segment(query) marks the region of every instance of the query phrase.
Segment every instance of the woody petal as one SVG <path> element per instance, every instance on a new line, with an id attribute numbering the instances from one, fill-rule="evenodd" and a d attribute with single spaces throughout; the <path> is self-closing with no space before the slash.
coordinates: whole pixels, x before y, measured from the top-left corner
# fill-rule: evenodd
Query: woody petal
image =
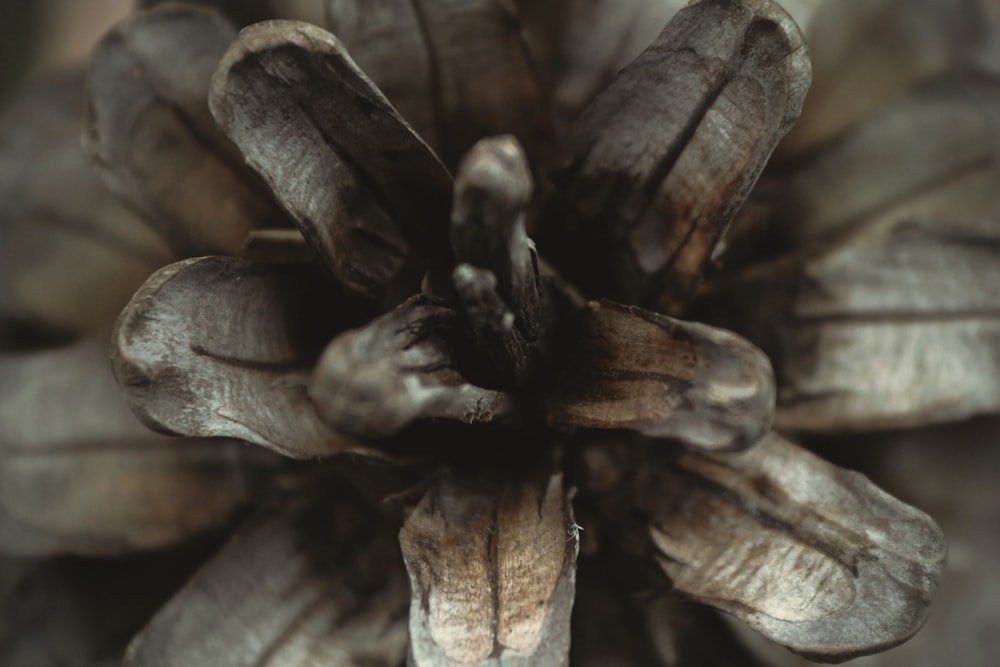
<path id="1" fill-rule="evenodd" d="M 320 273 L 304 265 L 269 263 L 211 256 L 183 261 L 161 269 L 138 291 L 118 320 L 112 343 L 112 361 L 116 375 L 134 412 L 150 427 L 173 434 L 240 438 L 296 458 L 334 454 L 357 444 L 324 426 L 305 392 L 309 371 L 326 341 L 356 319 L 350 307 L 326 290 Z"/>
<path id="2" fill-rule="evenodd" d="M 36 556 L 59 554 L 116 555 L 165 547 L 222 524 L 249 500 L 255 489 L 253 468 L 244 445 L 236 442 L 169 438 L 149 432 L 129 411 L 108 366 L 106 344 L 92 340 L 62 348 L 0 358 L 0 552 Z"/>
<path id="3" fill-rule="evenodd" d="M 210 103 L 213 116 L 265 182 L 322 257 L 337 280 L 352 292 L 375 298 L 393 290 L 416 291 L 420 274 L 406 269 L 412 261 L 440 262 L 449 258 L 448 223 L 452 183 L 447 170 L 355 63 L 335 36 L 313 25 L 295 21 L 267 21 L 244 29 L 225 55 L 213 79 Z"/>
<path id="4" fill-rule="evenodd" d="M 567 164 L 555 177 L 559 190 L 553 197 L 538 240 L 542 253 L 589 292 L 676 313 L 697 288 L 704 265 L 757 179 L 773 149 L 797 118 L 810 77 L 810 67 L 802 37 L 791 18 L 771 0 L 701 0 L 678 12 L 655 41 L 587 108 L 575 125 Z"/>
<path id="5" fill-rule="evenodd" d="M 592 302 L 564 326 L 553 366 L 554 379 L 546 400 L 549 423 L 555 426 L 635 430 L 652 437 L 673 439 L 699 449 L 722 450 L 747 448 L 768 430 L 773 416 L 775 391 L 773 372 L 765 354 L 738 335 L 701 324 L 680 321 L 654 312 L 607 302 Z"/>
<path id="6" fill-rule="evenodd" d="M 884 493 L 862 475 L 837 468 L 772 433 L 752 449 L 742 453 L 709 455 L 688 451 L 640 471 L 635 501 L 648 516 L 656 559 L 677 590 L 701 602 L 726 610 L 768 637 L 815 661 L 836 662 L 889 648 L 909 638 L 921 626 L 943 571 L 946 550 L 942 532 L 928 516 Z"/>
<path id="7" fill-rule="evenodd" d="M 214 11 L 176 4 L 138 13 L 122 22 L 99 43 L 92 58 L 88 81 L 87 129 L 83 142 L 105 184 L 138 211 L 183 257 L 209 253 L 237 254 L 249 230 L 285 223 L 285 219 L 210 116 L 207 101 L 209 85 L 217 63 L 236 34 L 235 28 Z"/>
<path id="8" fill-rule="evenodd" d="M 514 134 L 526 146 L 536 150 L 549 134 L 548 108 L 522 38 L 520 21 L 512 3 L 496 0 L 377 0 L 327 0 L 328 23 L 353 55 L 359 66 L 369 75 L 403 115 L 451 167 L 481 137 L 505 133 Z"/>
<path id="9" fill-rule="evenodd" d="M 284 497 L 267 505 L 164 606 L 130 645 L 123 664 L 127 667 L 163 667 L 181 664 L 191 667 L 235 667 L 266 664 L 299 667 L 315 665 L 399 665 L 405 659 L 407 590 L 406 580 L 391 526 L 357 494 L 347 490 L 344 479 L 324 479 L 327 489 L 297 489 L 294 497 Z"/>
<path id="10" fill-rule="evenodd" d="M 503 482 L 459 481 L 447 473 L 434 480 L 428 492 L 411 513 L 400 532 L 400 542 L 411 583 L 410 634 L 410 664 L 415 666 L 472 665 L 507 667 L 564 666 L 568 664 L 570 614 L 574 597 L 575 568 L 578 542 L 569 501 L 560 475 Z"/>

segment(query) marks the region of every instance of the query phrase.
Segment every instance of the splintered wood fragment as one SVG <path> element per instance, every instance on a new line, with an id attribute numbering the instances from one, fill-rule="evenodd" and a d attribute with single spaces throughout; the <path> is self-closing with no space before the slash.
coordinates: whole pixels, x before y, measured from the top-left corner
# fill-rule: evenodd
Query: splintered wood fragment
<path id="1" fill-rule="evenodd" d="M 557 335 L 562 344 L 553 353 L 553 385 L 545 392 L 549 423 L 558 427 L 582 427 L 608 429 L 631 429 L 656 438 L 668 438 L 696 448 L 719 450 L 738 449 L 750 446 L 769 429 L 774 411 L 775 385 L 770 362 L 762 352 L 737 334 L 700 324 L 681 321 L 649 311 L 607 302 L 592 302 L 561 328 Z"/>
<path id="2" fill-rule="evenodd" d="M 568 663 L 570 613 L 573 603 L 578 542 L 570 504 L 560 475 L 496 482 L 457 480 L 446 474 L 438 478 L 407 519 L 399 535 L 411 586 L 409 665 L 415 667 L 457 665 L 508 667 L 565 667 Z"/>
<path id="3" fill-rule="evenodd" d="M 411 261 L 446 262 L 451 255 L 447 237 L 452 182 L 446 169 L 351 58 L 336 37 L 313 25 L 294 21 L 268 21 L 246 28 L 226 53 L 213 80 L 210 100 L 211 112 L 254 170 L 260 173 L 278 200 L 323 258 L 337 280 L 354 292 L 371 297 L 381 296 L 397 281 L 408 281 L 409 292 L 416 291 L 420 278 L 405 270 Z"/>
<path id="4" fill-rule="evenodd" d="M 316 365 L 309 387 L 309 395 L 323 420 L 335 430 L 359 437 L 388 437 L 420 419 L 442 419 L 473 423 L 487 423 L 511 417 L 514 407 L 512 397 L 503 392 L 481 388 L 468 382 L 456 367 L 456 336 L 461 335 L 460 318 L 454 310 L 421 297 L 415 297 L 363 327 L 343 333 L 328 345 Z"/>
<path id="5" fill-rule="evenodd" d="M 520 22 L 511 4 L 502 0 L 468 0 L 460 3 L 449 0 L 327 0 L 328 22 L 362 68 L 428 143 L 452 166 L 481 137 L 512 132 L 525 145 L 536 149 L 545 141 L 550 129 L 546 102 L 520 33 Z"/>
<path id="6" fill-rule="evenodd" d="M 698 286 L 702 269 L 761 172 L 776 143 L 796 120 L 811 74 L 803 39 L 790 17 L 771 0 L 702 0 L 678 12 L 651 46 L 621 73 L 581 116 L 574 127 L 567 164 L 554 176 L 557 188 L 540 231 L 540 248 L 556 265 L 588 291 L 676 314 Z"/>
<path id="7" fill-rule="evenodd" d="M 678 591 L 737 616 L 764 635 L 813 660 L 835 662 L 889 648 L 909 638 L 922 624 L 944 568 L 946 549 L 941 531 L 928 516 L 886 494 L 859 473 L 839 469 L 772 433 L 746 453 L 710 455 L 680 451 L 670 460 L 640 470 L 635 502 L 648 516 L 656 558 Z"/>
<path id="8" fill-rule="evenodd" d="M 933 222 L 890 218 L 867 228 L 823 252 L 792 257 L 748 274 L 715 297 L 712 309 L 743 322 L 750 337 L 771 353 L 780 382 L 776 423 L 783 428 L 810 431 L 833 431 L 905 427 L 955 420 L 1000 409 L 1000 303 L 996 300 L 1000 279 L 1000 230 L 990 217 L 968 222 Z M 991 197 L 996 197 L 995 180 L 980 181 Z"/>
<path id="9" fill-rule="evenodd" d="M 243 454 L 246 446 L 233 441 L 179 440 L 151 433 L 131 414 L 110 371 L 105 342 L 87 341 L 63 348 L 0 358 L 0 552 L 28 556 L 67 554 L 108 556 L 164 547 L 225 523 L 253 494 L 252 470 Z"/>
<path id="10" fill-rule="evenodd" d="M 166 245 L 148 226 L 107 191 L 80 150 L 83 100 L 83 76 L 79 71 L 31 83 L 8 101 L 0 118 L 0 226 L 0 322 L 13 321 L 51 331 L 107 336 L 119 311 L 150 272 L 174 259 Z"/>
<path id="11" fill-rule="evenodd" d="M 189 6 L 172 5 L 134 14 L 102 39 L 92 57 L 88 81 L 87 128 L 83 142 L 106 185 L 136 209 L 183 256 L 213 253 L 237 254 L 249 229 L 279 224 L 284 218 L 233 146 L 219 130 L 208 111 L 207 98 L 212 74 L 229 43 L 236 37 L 236 29 L 214 11 Z"/>
<path id="12" fill-rule="evenodd" d="M 233 437 L 256 443 L 292 457 L 312 457 L 337 453 L 357 443 L 329 429 L 318 416 L 305 391 L 310 370 L 323 347 L 336 333 L 357 320 L 350 306 L 329 293 L 319 273 L 303 265 L 268 263 L 221 257 L 203 257 L 172 264 L 154 274 L 136 294 L 118 321 L 112 343 L 113 368 L 133 410 L 148 426 L 165 432 L 183 435 Z"/>
<path id="13" fill-rule="evenodd" d="M 129 647 L 123 664 L 127 667 L 243 667 L 250 665 L 305 667 L 322 664 L 348 667 L 397 666 L 405 659 L 407 639 L 406 627 L 407 583 L 391 525 L 355 493 L 346 493 L 344 479 L 331 479 L 324 490 L 299 489 L 295 498 L 286 497 L 262 510 L 161 609 Z"/>

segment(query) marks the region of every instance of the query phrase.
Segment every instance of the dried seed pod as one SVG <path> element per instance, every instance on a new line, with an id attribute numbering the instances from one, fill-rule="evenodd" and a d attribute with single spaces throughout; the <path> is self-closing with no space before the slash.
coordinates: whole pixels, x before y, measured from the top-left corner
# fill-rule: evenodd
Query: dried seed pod
<path id="1" fill-rule="evenodd" d="M 421 258 L 433 264 L 450 261 L 447 226 L 452 181 L 446 169 L 353 61 L 336 37 L 315 26 L 295 21 L 269 21 L 245 29 L 226 54 L 213 80 L 210 104 L 214 116 L 251 165 L 260 174 L 341 284 L 352 291 L 375 299 L 397 289 L 415 290 L 419 279 L 406 265 Z"/>
<path id="2" fill-rule="evenodd" d="M 809 62 L 801 36 L 792 19 L 771 0 L 702 0 L 677 13 L 650 48 L 620 73 L 574 125 L 568 164 L 555 175 L 557 187 L 539 231 L 540 248 L 563 271 L 592 294 L 604 294 L 624 302 L 645 304 L 664 312 L 678 312 L 698 285 L 703 266 L 757 179 L 775 145 L 796 120 L 810 77 Z"/>
<path id="3" fill-rule="evenodd" d="M 105 37 L 94 51 L 88 79 L 87 131 L 83 141 L 106 185 L 133 206 L 183 256 L 213 253 L 237 254 L 249 229 L 272 226 L 283 223 L 285 218 L 269 199 L 257 178 L 246 168 L 243 159 L 214 123 L 206 103 L 211 77 L 228 44 L 236 37 L 236 29 L 215 12 L 190 6 L 171 5 L 133 15 Z"/>
<path id="4" fill-rule="evenodd" d="M 123 665 L 153 667 L 182 664 L 191 667 L 234 667 L 252 664 L 270 664 L 297 667 L 320 664 L 353 665 L 399 665 L 405 658 L 407 585 L 391 526 L 356 494 L 346 492 L 344 479 L 326 479 L 323 490 L 299 489 L 294 498 L 286 497 L 264 508 L 166 604 L 131 644 Z"/>
<path id="5" fill-rule="evenodd" d="M 593 302 L 567 323 L 556 337 L 563 343 L 554 351 L 553 384 L 545 393 L 549 423 L 556 426 L 635 430 L 653 437 L 674 439 L 696 448 L 722 450 L 748 447 L 769 429 L 773 414 L 775 390 L 773 374 L 768 358 L 749 342 L 735 334 L 700 324 L 680 321 L 652 312 L 607 302 Z"/>
<path id="6" fill-rule="evenodd" d="M 468 0 L 460 3 L 447 0 L 327 0 L 328 23 L 358 63 L 427 142 L 436 149 L 449 166 L 454 166 L 465 152 L 480 138 L 510 132 L 534 151 L 542 145 L 549 134 L 549 120 L 543 93 L 521 38 L 519 20 L 511 4 L 502 0 Z"/>
<path id="7" fill-rule="evenodd" d="M 57 554 L 115 555 L 164 547 L 225 523 L 250 498 L 254 490 L 252 469 L 247 463 L 243 444 L 231 441 L 178 440 L 149 433 L 129 411 L 108 366 L 106 344 L 91 340 L 60 349 L 0 358 L 0 552 L 37 556 Z"/>
<path id="8" fill-rule="evenodd" d="M 671 460 L 642 468 L 637 482 L 636 503 L 649 517 L 651 536 L 658 562 L 680 592 L 735 615 L 766 636 L 811 659 L 835 662 L 893 647 L 915 633 L 926 617 L 927 607 L 941 577 L 946 554 L 943 534 L 928 516 L 886 494 L 860 474 L 839 469 L 772 433 L 746 453 L 708 455 L 680 451 Z"/>
<path id="9" fill-rule="evenodd" d="M 317 272 L 303 265 L 266 263 L 219 257 L 203 257 L 173 264 L 154 274 L 137 293 L 118 321 L 112 345 L 114 371 L 134 411 L 149 427 L 175 434 L 240 438 L 294 457 L 312 457 L 336 453 L 356 445 L 350 438 L 332 431 L 321 421 L 306 393 L 309 372 L 324 344 L 338 332 L 356 321 L 351 305 L 331 294 Z"/>
<path id="10" fill-rule="evenodd" d="M 559 475 L 505 482 L 460 481 L 445 475 L 437 479 L 407 519 L 400 533 L 400 542 L 410 578 L 412 594 L 410 614 L 410 664 L 416 667 L 446 665 L 483 665 L 535 667 L 568 665 L 570 611 L 573 605 L 577 540 L 570 504 Z"/>
<path id="11" fill-rule="evenodd" d="M 378 438 L 393 435 L 415 421 L 425 419 L 443 419 L 474 423 L 488 423 L 510 417 L 514 409 L 513 399 L 506 393 L 482 388 L 469 383 L 456 368 L 455 336 L 459 334 L 461 321 L 453 310 L 420 297 L 415 297 L 363 327 L 343 333 L 329 344 L 316 365 L 309 387 L 309 395 L 323 420 L 334 429 L 360 437 Z"/>

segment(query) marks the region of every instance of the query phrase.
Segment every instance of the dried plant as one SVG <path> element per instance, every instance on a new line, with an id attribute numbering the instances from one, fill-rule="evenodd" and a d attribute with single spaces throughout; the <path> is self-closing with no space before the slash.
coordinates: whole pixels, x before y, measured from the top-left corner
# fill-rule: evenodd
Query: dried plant
<path id="1" fill-rule="evenodd" d="M 815 661 L 837 661 L 893 647 L 920 628 L 945 563 L 944 537 L 931 518 L 790 442 L 795 433 L 913 426 L 997 410 L 996 364 L 973 365 L 998 349 L 990 287 L 998 284 L 988 185 L 994 173 L 991 77 L 928 66 L 875 115 L 796 129 L 761 179 L 772 152 L 797 119 L 811 78 L 808 52 L 796 22 L 771 0 L 702 0 L 680 10 L 630 65 L 635 34 L 574 59 L 610 6 L 564 1 L 516 8 L 492 0 L 365 3 L 329 0 L 323 27 L 291 19 L 232 25 L 283 14 L 268 3 L 216 3 L 222 10 L 172 3 L 138 12 L 104 38 L 88 74 L 86 148 L 102 180 L 133 212 L 118 207 L 53 137 L 74 126 L 65 107 L 55 111 L 35 167 L 7 200 L 13 241 L 51 248 L 53 262 L 78 264 L 78 279 L 22 259 L 1 305 L 10 329 L 2 359 L 0 539 L 7 553 L 110 555 L 161 548 L 239 522 L 235 534 L 152 619 L 126 652 L 126 665 L 588 665 L 752 664 L 723 624 L 690 600 L 724 610 L 771 639 Z M 924 128 L 964 113 L 968 122 L 933 134 L 932 148 L 875 181 Z M 133 413 L 165 437 L 149 433 L 127 412 L 97 338 L 146 273 L 163 264 L 130 298 L 111 334 L 113 371 Z M 15 113 L 35 114 L 80 88 L 63 80 L 40 91 Z M 948 67 L 985 57 L 974 41 Z M 790 8 L 805 21 L 819 3 L 801 1 Z M 632 1 L 617 8 L 643 16 L 650 6 Z M 302 462 L 285 461 L 243 445 L 249 442 Z M 56 396 L 60 417 L 39 430 Z M 53 200 L 53 185 L 85 193 Z M 939 9 L 929 0 L 915 10 L 921 18 Z M 90 245 L 59 240 L 83 232 Z"/>

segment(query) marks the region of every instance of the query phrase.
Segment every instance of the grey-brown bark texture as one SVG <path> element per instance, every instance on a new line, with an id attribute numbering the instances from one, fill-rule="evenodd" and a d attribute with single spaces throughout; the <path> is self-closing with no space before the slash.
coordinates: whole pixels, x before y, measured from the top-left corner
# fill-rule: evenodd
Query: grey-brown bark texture
<path id="1" fill-rule="evenodd" d="M 276 667 L 306 667 L 319 664 L 340 667 L 394 667 L 404 660 L 407 642 L 406 623 L 407 590 L 406 579 L 391 527 L 383 516 L 358 495 L 347 490 L 348 481 L 332 477 L 313 488 L 299 488 L 290 496 L 266 506 L 215 555 L 152 620 L 130 647 L 123 665 L 130 667 L 222 667 L 252 665 Z"/>
<path id="2" fill-rule="evenodd" d="M 653 44 L 602 92 L 575 123 L 566 164 L 554 177 L 560 187 L 541 226 L 540 248 L 563 270 L 588 291 L 670 312 L 679 310 L 697 287 L 703 266 L 761 172 L 774 146 L 796 119 L 810 78 L 809 60 L 798 29 L 781 8 L 769 1 L 738 3 L 704 0 L 678 13 Z"/>
<path id="3" fill-rule="evenodd" d="M 448 665 L 490 665 L 498 667 L 563 666 L 568 664 L 570 613 L 573 605 L 578 537 L 561 475 L 529 477 L 507 481 L 489 480 L 481 483 L 447 474 L 432 481 L 429 490 L 408 516 L 399 537 L 411 584 L 409 664 L 413 667 Z"/>

